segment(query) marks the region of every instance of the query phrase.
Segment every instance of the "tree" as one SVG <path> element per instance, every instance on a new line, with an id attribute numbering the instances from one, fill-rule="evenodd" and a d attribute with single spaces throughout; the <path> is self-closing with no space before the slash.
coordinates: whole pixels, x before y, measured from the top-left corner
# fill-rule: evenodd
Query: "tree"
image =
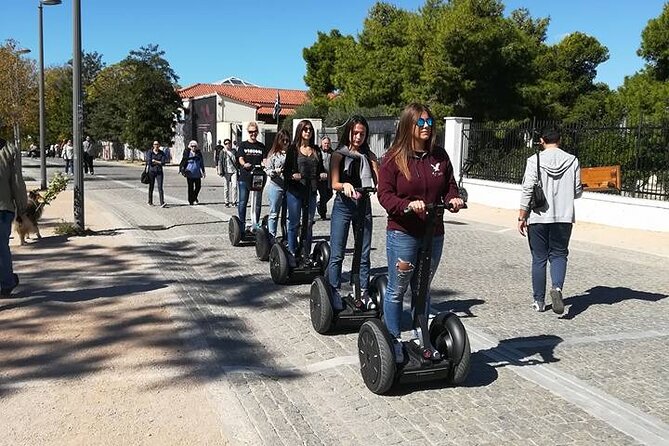
<path id="1" fill-rule="evenodd" d="M 34 61 L 20 56 L 18 42 L 9 39 L 0 48 L 0 83 L 3 87 L 0 91 L 0 136 L 7 140 L 13 140 L 16 131 L 20 131 L 21 135 L 35 135 L 37 128 L 37 73 Z"/>
<path id="2" fill-rule="evenodd" d="M 44 90 L 45 98 L 46 142 L 60 142 L 64 139 L 71 138 L 72 130 L 73 126 L 72 121 L 72 108 L 73 104 L 72 85 L 72 67 L 67 65 L 48 68 L 45 72 L 45 86 Z"/>
<path id="3" fill-rule="evenodd" d="M 642 39 L 641 46 L 636 53 L 647 61 L 649 71 L 660 81 L 665 81 L 669 80 L 669 3 L 665 3 L 663 10 L 659 17 L 650 20 L 645 28 L 642 32 Z"/>
<path id="4" fill-rule="evenodd" d="M 129 56 L 121 63 L 128 72 L 130 81 L 123 91 L 124 99 L 124 121 L 122 133 L 122 139 L 136 149 L 147 149 L 154 139 L 170 141 L 174 133 L 173 128 L 174 117 L 181 103 L 174 84 L 179 79 L 170 66 L 168 61 L 163 58 L 164 51 L 159 50 L 157 45 L 150 45 L 146 47 L 141 47 L 139 51 L 131 51 Z"/>
<path id="5" fill-rule="evenodd" d="M 337 54 L 346 43 L 353 43 L 353 38 L 350 36 L 343 36 L 338 30 L 334 29 L 328 34 L 319 31 L 317 35 L 317 41 L 311 47 L 303 49 L 303 57 L 306 63 L 307 68 L 304 78 L 305 84 L 309 87 L 311 95 L 315 98 L 335 92 L 338 88 L 335 84 L 334 79 L 335 67 L 337 60 Z"/>

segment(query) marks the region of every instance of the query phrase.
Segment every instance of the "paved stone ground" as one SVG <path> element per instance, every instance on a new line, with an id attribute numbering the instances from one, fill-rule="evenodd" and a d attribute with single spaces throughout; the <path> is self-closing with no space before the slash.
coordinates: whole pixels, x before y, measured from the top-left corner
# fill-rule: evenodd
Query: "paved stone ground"
<path id="1" fill-rule="evenodd" d="M 221 419 L 231 444 L 421 444 L 450 445 L 515 444 L 621 445 L 632 444 L 669 444 L 669 392 L 667 384 L 669 349 L 669 257 L 573 240 L 565 291 L 567 310 L 561 318 L 551 312 L 536 314 L 530 308 L 529 252 L 525 240 L 514 231 L 483 221 L 467 220 L 467 211 L 448 218 L 445 255 L 434 283 L 433 311 L 455 310 L 463 317 L 474 351 L 470 377 L 462 387 L 447 387 L 438 383 L 398 387 L 388 396 L 377 396 L 366 390 L 357 366 L 357 332 L 322 337 L 313 331 L 309 318 L 308 285 L 277 286 L 270 280 L 268 264 L 258 261 L 253 247 L 231 248 L 227 234 L 227 221 L 232 211 L 221 204 L 222 189 L 218 178 L 205 178 L 199 206 L 185 206 L 185 181 L 170 168 L 166 179 L 167 209 L 146 206 L 145 186 L 139 184 L 139 168 L 99 162 L 96 176 L 87 178 L 86 195 L 125 223 L 119 230 L 133 235 L 143 254 L 151 256 L 174 292 L 170 308 L 186 346 L 183 362 L 189 379 L 194 377 L 206 384 L 210 397 L 220 402 Z M 384 216 L 376 205 L 373 262 L 374 271 L 382 271 L 385 261 Z M 329 222 L 316 222 L 316 234 L 327 235 Z"/>

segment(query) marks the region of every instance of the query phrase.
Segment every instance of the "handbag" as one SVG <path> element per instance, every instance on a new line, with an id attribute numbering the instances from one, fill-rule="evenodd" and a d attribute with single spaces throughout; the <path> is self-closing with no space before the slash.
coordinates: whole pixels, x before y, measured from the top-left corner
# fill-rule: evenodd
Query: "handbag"
<path id="1" fill-rule="evenodd" d="M 145 169 L 143 171 L 140 177 L 140 180 L 142 184 L 149 184 L 150 182 L 150 177 L 148 171 L 148 164 Z"/>
<path id="2" fill-rule="evenodd" d="M 530 201 L 529 206 L 531 210 L 536 211 L 541 209 L 545 207 L 546 203 L 546 198 L 542 188 L 540 173 L 540 167 L 539 165 L 540 161 L 539 154 L 538 150 L 536 154 L 537 158 L 537 178 L 535 183 L 533 187 Z"/>

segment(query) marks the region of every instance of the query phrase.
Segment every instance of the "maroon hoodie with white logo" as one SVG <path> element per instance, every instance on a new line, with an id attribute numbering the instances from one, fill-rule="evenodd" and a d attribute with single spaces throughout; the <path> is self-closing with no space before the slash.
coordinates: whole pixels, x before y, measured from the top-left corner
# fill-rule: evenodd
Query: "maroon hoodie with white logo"
<path id="1" fill-rule="evenodd" d="M 408 165 L 412 180 L 407 179 L 400 171 L 394 160 L 385 160 L 380 167 L 378 187 L 378 200 L 388 213 L 387 229 L 400 231 L 416 237 L 422 237 L 425 230 L 425 215 L 418 215 L 414 213 L 403 213 L 411 201 L 422 200 L 427 204 L 436 203 L 448 203 L 451 199 L 459 197 L 458 187 L 453 174 L 453 169 L 449 158 L 445 150 L 440 147 L 434 147 L 432 151 L 421 156 L 410 157 Z M 444 233 L 443 221 L 438 221 L 435 230 L 436 236 Z"/>

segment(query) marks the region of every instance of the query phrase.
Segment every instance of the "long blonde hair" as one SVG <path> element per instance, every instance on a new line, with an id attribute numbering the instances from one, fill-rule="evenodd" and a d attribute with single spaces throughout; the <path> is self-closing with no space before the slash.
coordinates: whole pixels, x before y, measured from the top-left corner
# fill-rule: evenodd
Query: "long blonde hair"
<path id="1" fill-rule="evenodd" d="M 405 107 L 400 116 L 400 119 L 397 126 L 395 138 L 392 143 L 385 156 L 387 162 L 395 162 L 401 172 L 407 180 L 411 180 L 411 174 L 408 166 L 409 158 L 414 154 L 414 129 L 418 120 L 424 112 L 435 122 L 434 117 L 428 106 L 417 103 L 411 103 Z M 427 144 L 426 151 L 430 152 L 435 145 L 436 141 L 436 132 L 433 124 L 431 137 Z"/>

